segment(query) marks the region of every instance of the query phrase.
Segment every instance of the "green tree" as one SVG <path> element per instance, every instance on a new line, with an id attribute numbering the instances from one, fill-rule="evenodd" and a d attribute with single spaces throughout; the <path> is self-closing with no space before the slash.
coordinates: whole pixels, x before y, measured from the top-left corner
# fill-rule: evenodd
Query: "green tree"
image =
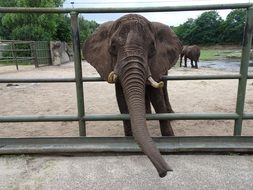
<path id="1" fill-rule="evenodd" d="M 21 40 L 57 40 L 69 42 L 71 41 L 71 23 L 69 15 L 57 14 L 29 14 L 31 13 L 23 14 L 12 14 L 8 13 L 6 14 L 0 14 L 0 38 L 4 39 Z M 40 0 L 36 1 L 32 0 L 11 0 L 7 1 L 0 1 L 0 6 L 5 7 L 59 7 L 63 5 L 64 0 Z M 80 14 L 79 19 L 80 33 L 81 43 L 97 28 L 98 24 L 94 21 L 86 21 Z"/>
<path id="2" fill-rule="evenodd" d="M 220 34 L 222 30 L 222 25 L 223 21 L 218 12 L 214 11 L 208 11 L 203 13 L 196 19 L 189 18 L 187 21 L 174 29 L 175 33 L 179 36 L 180 40 L 185 44 L 213 44 L 220 43 L 221 41 Z"/>
<path id="3" fill-rule="evenodd" d="M 81 16 L 79 16 L 79 21 L 80 37 L 80 41 L 83 42 L 92 34 L 99 25 L 94 21 L 90 21 L 86 20 Z"/>
<path id="4" fill-rule="evenodd" d="M 243 34 L 244 29 L 246 20 L 246 10 L 242 9 L 237 9 L 232 11 L 228 14 L 228 15 L 225 21 L 223 22 L 222 27 L 222 31 L 223 31 L 221 35 L 222 41 L 226 43 L 232 43 L 239 44 L 242 42 Z"/>
<path id="5" fill-rule="evenodd" d="M 12 32 L 8 29 L 9 28 L 4 27 L 2 23 L 2 19 L 5 15 L 6 14 L 0 13 L 0 39 L 5 38 L 6 40 L 5 36 L 9 34 L 10 33 Z M 14 7 L 15 5 L 15 0 L 11 0 L 7 1 L 1 0 L 0 3 L 0 7 Z"/>
<path id="6" fill-rule="evenodd" d="M 221 32 L 221 25 L 223 21 L 217 11 L 209 11 L 202 13 L 194 22 L 194 24 L 192 30 L 190 31 L 191 35 L 191 40 L 190 38 L 191 43 L 200 44 L 215 44 L 221 42 L 219 37 Z"/>
<path id="7" fill-rule="evenodd" d="M 59 15 L 58 19 L 57 17 L 56 26 L 56 30 L 53 36 L 54 41 L 55 40 L 69 42 L 67 43 L 71 42 L 71 23 L 70 18 L 67 14 L 65 15 Z"/>
<path id="8" fill-rule="evenodd" d="M 177 27 L 174 27 L 173 29 L 176 34 L 177 34 L 181 41 L 185 44 L 191 44 L 192 40 L 192 34 L 193 36 L 192 30 L 194 27 L 194 19 L 190 18 L 186 21 L 186 22 L 182 24 Z"/>
<path id="9" fill-rule="evenodd" d="M 56 22 L 59 15 L 55 14 L 14 14 L 9 13 L 1 15 L 1 28 L 0 35 L 5 39 L 29 40 L 50 40 L 53 36 L 56 31 L 56 26 L 57 26 Z M 41 0 L 37 1 L 31 0 L 11 0 L 9 4 L 5 3 L 0 4 L 2 6 L 28 7 L 57 7 L 62 6 L 64 0 Z"/>
<path id="10" fill-rule="evenodd" d="M 209 11 L 202 14 L 196 19 L 189 19 L 184 23 L 177 27 L 173 27 L 173 29 L 180 39 L 184 44 L 213 44 L 220 43 L 239 44 L 242 42 L 243 34 L 244 29 L 246 20 L 246 10 L 242 9 L 237 9 L 230 12 L 227 17 L 226 20 L 222 20 L 219 14 L 215 11 Z"/>

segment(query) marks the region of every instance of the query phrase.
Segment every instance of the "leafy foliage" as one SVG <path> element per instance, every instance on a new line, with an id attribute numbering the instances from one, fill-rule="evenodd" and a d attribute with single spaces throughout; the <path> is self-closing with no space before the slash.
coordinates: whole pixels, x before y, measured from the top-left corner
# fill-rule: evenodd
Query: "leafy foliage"
<path id="1" fill-rule="evenodd" d="M 246 19 L 246 10 L 241 9 L 237 9 L 229 13 L 226 19 L 223 23 L 222 26 L 222 30 L 223 32 L 221 37 L 223 42 L 230 43 L 234 43 L 239 44 L 242 42 L 243 34 L 243 30 L 245 25 Z"/>
<path id="2" fill-rule="evenodd" d="M 225 43 L 229 43 L 238 44 L 242 42 L 243 30 L 245 24 L 246 16 L 246 11 L 241 9 L 237 9 L 230 12 L 227 17 L 225 21 L 221 18 L 217 11 L 208 11 L 203 13 L 196 19 L 189 19 L 184 23 L 174 28 L 175 33 L 177 34 L 184 44 L 210 44 Z"/>
<path id="3" fill-rule="evenodd" d="M 59 41 L 63 41 L 70 42 L 71 40 L 71 24 L 70 17 L 67 15 L 59 15 L 56 22 L 56 29 L 55 33 L 54 33 L 52 38 L 55 40 Z"/>
<path id="4" fill-rule="evenodd" d="M 80 41 L 83 42 L 92 34 L 99 25 L 94 21 L 88 21 L 83 18 L 84 17 L 79 17 L 79 21 L 80 35 Z"/>
<path id="5" fill-rule="evenodd" d="M 23 40 L 33 40 L 42 41 L 57 40 L 69 42 L 71 41 L 71 24 L 69 15 L 57 14 L 33 14 L 29 13 L 23 14 L 16 14 L 8 13 L 6 14 L 0 14 L 0 39 Z M 64 0 L 40 0 L 36 1 L 32 0 L 11 0 L 7 1 L 0 1 L 0 6 L 5 7 L 62 7 Z M 80 32 L 81 40 L 85 40 L 96 28 L 98 26 L 97 22 L 84 20 L 83 17 L 79 17 Z"/>

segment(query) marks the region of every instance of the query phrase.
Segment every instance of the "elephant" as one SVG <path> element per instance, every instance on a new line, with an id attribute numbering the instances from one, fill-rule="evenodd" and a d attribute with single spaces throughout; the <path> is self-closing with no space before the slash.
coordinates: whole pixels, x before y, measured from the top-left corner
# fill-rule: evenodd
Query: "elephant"
<path id="1" fill-rule="evenodd" d="M 182 65 L 182 59 L 184 56 L 185 66 L 186 68 L 187 66 L 187 58 L 189 58 L 191 62 L 191 66 L 192 68 L 196 68 L 196 69 L 198 68 L 198 64 L 197 63 L 199 60 L 200 54 L 200 50 L 199 46 L 195 45 L 190 45 L 192 46 L 183 46 L 183 48 L 182 52 L 180 56 L 180 68 Z M 195 66 L 194 67 L 193 61 L 195 62 Z"/>
<path id="2" fill-rule="evenodd" d="M 160 177 L 166 176 L 167 172 L 172 170 L 161 155 L 155 144 L 149 134 L 147 127 L 145 114 L 150 111 L 150 101 L 156 112 L 161 113 L 172 112 L 167 93 L 167 82 L 160 81 L 161 75 L 167 75 L 168 71 L 177 61 L 182 50 L 182 46 L 180 41 L 172 30 L 166 25 L 156 22 L 151 22 L 141 15 L 135 14 L 128 14 L 121 17 L 115 21 L 111 21 L 101 24 L 96 30 L 85 42 L 82 49 L 82 52 L 87 62 L 91 64 L 98 72 L 102 79 L 110 83 L 115 83 L 115 91 L 120 113 L 129 113 L 130 117 L 130 121 L 124 121 L 125 136 L 129 136 L 133 135 L 135 140 L 142 150 L 149 158 L 157 170 Z M 173 131 L 168 120 L 160 120 L 161 131 L 163 135 L 174 135 Z"/>

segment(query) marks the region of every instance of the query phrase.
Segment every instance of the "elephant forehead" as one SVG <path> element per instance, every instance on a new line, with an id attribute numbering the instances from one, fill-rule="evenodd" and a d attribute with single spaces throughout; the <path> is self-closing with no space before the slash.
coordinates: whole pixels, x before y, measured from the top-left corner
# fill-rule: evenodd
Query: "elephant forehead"
<path id="1" fill-rule="evenodd" d="M 139 15 L 135 14 L 130 14 L 126 15 L 118 19 L 118 21 L 116 23 L 116 28 L 120 27 L 118 26 L 127 25 L 138 25 L 144 27 L 147 25 L 148 21 L 147 19 Z"/>
<path id="2" fill-rule="evenodd" d="M 123 57 L 130 57 L 128 56 L 132 57 L 130 56 L 144 57 L 146 56 L 146 52 L 141 48 L 137 49 L 139 48 L 135 48 L 127 47 L 127 45 L 124 49 L 120 49 L 120 52 Z"/>
<path id="3" fill-rule="evenodd" d="M 120 22 L 131 22 L 133 21 L 141 24 L 145 24 L 147 23 L 147 19 L 142 16 L 141 16 L 137 14 L 130 14 L 126 15 L 120 18 L 119 19 Z"/>

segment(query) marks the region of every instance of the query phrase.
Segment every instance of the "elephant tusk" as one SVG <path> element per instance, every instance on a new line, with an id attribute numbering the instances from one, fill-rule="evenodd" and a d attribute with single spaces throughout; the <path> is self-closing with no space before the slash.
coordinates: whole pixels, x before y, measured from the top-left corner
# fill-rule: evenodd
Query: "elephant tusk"
<path id="1" fill-rule="evenodd" d="M 118 76 L 113 72 L 115 71 L 112 71 L 108 76 L 108 83 L 115 83 L 116 81 Z"/>
<path id="2" fill-rule="evenodd" d="M 162 82 L 161 80 L 158 84 L 151 76 L 149 77 L 148 78 L 149 83 L 150 81 L 151 86 L 153 86 L 155 88 L 163 88 L 164 84 L 163 80 Z"/>

